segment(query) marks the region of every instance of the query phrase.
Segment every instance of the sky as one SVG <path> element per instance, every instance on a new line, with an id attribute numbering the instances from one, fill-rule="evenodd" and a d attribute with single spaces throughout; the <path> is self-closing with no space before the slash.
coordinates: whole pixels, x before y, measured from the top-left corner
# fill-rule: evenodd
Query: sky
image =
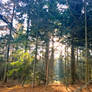
<path id="1" fill-rule="evenodd" d="M 6 2 L 9 0 L 2 0 L 0 1 Z"/>

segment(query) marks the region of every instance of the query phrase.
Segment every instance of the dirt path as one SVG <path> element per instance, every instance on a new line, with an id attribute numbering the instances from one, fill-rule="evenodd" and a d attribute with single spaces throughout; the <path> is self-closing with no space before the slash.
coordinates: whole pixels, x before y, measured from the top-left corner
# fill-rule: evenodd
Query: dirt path
<path id="1" fill-rule="evenodd" d="M 0 92 L 72 92 L 79 87 L 79 85 L 75 85 L 71 86 L 71 84 L 68 88 L 68 91 L 67 91 L 65 86 L 62 84 L 51 84 L 47 86 L 38 86 L 34 88 L 33 89 L 30 85 L 26 85 L 23 87 L 18 85 L 18 86 L 7 87 L 7 86 L 0 85 Z M 84 89 L 80 92 L 92 92 L 92 85 L 91 85 L 87 88 L 89 89 Z"/>
<path id="2" fill-rule="evenodd" d="M 47 86 L 40 86 L 33 88 L 31 86 L 27 86 L 23 88 L 24 87 L 19 86 L 7 88 L 2 88 L 1 87 L 0 92 L 67 92 L 64 86 L 60 85 L 49 85 Z"/>

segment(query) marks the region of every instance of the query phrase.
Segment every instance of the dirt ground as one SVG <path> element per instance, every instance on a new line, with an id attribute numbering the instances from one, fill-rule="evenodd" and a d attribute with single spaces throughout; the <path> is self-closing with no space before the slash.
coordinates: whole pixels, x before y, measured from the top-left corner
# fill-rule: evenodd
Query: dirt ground
<path id="1" fill-rule="evenodd" d="M 63 84 L 53 83 L 55 84 L 51 84 L 47 86 L 41 85 L 42 86 L 37 86 L 34 88 L 31 87 L 31 85 L 26 85 L 23 87 L 20 85 L 12 86 L 14 85 L 6 84 L 8 85 L 4 84 L 0 84 L 0 92 L 72 92 L 78 88 L 79 87 L 81 86 L 79 85 L 69 85 L 67 88 L 66 90 L 66 88 Z M 82 90 L 81 92 L 92 92 L 92 85 L 91 85 L 89 86 L 88 87 L 88 88 Z"/>

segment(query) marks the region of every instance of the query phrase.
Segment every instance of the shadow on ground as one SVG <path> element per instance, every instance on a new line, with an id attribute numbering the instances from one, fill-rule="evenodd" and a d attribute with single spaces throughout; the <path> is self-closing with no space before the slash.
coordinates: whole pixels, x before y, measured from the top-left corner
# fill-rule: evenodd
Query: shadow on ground
<path id="1" fill-rule="evenodd" d="M 58 83 L 54 83 L 52 84 L 47 85 L 49 86 L 40 85 L 42 86 L 37 86 L 34 88 L 33 89 L 30 85 L 26 85 L 23 87 L 19 85 L 15 86 L 10 86 L 8 85 L 9 86 L 1 85 L 0 86 L 0 92 L 72 92 L 78 88 L 79 87 L 81 86 L 79 85 L 70 85 L 66 88 L 68 89 L 65 88 L 67 87 L 62 84 Z M 92 85 L 91 85 L 89 86 L 88 87 L 88 88 L 82 90 L 81 92 L 92 92 Z"/>

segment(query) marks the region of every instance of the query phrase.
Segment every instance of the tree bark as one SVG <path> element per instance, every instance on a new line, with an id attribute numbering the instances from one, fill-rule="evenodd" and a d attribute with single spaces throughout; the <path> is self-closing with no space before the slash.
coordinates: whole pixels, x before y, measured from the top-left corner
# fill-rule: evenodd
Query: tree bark
<path id="1" fill-rule="evenodd" d="M 28 9 L 27 21 L 27 27 L 26 36 L 26 40 L 25 49 L 25 53 L 27 51 L 28 47 L 28 42 L 29 30 L 29 19 L 30 21 L 29 16 L 29 11 Z"/>
<path id="2" fill-rule="evenodd" d="M 7 59 L 6 57 L 7 61 L 6 59 L 5 69 L 4 74 L 5 72 L 4 77 L 4 82 L 7 82 L 7 78 L 8 66 L 9 58 L 10 50 L 10 46 L 12 34 L 11 34 L 13 26 L 13 21 L 15 8 L 15 3 L 14 3 L 12 16 L 11 18 L 10 29 L 9 37 L 7 43 L 8 44 L 7 47 Z"/>
<path id="3" fill-rule="evenodd" d="M 88 43 L 87 30 L 87 20 L 86 7 L 86 0 L 84 0 L 84 6 L 85 18 L 85 46 L 86 54 L 85 58 L 86 57 L 85 62 L 86 66 L 85 64 L 86 67 L 85 76 L 85 82 L 88 82 L 89 80 L 89 72 L 88 59 Z"/>
<path id="4" fill-rule="evenodd" d="M 65 47 L 65 59 L 64 72 L 65 80 L 65 84 L 67 84 L 67 54 L 66 45 Z"/>
<path id="5" fill-rule="evenodd" d="M 53 76 L 54 64 L 54 36 L 52 34 L 52 44 L 51 51 L 51 55 L 49 65 L 49 70 L 50 80 L 52 81 L 53 80 Z"/>
<path id="6" fill-rule="evenodd" d="M 49 72 L 48 68 L 49 58 L 49 37 L 47 32 L 46 46 L 45 58 L 46 68 L 46 85 L 48 85 L 49 75 L 48 76 Z"/>
<path id="7" fill-rule="evenodd" d="M 74 51 L 75 53 L 74 48 L 74 40 L 72 35 L 71 47 L 71 77 L 72 81 L 71 80 L 72 84 L 75 82 L 75 56 Z"/>
<path id="8" fill-rule="evenodd" d="M 33 68 L 33 86 L 34 88 L 36 78 L 35 74 L 36 68 L 37 59 L 38 49 L 38 34 L 36 32 L 36 37 L 35 50 L 35 58 Z"/>

